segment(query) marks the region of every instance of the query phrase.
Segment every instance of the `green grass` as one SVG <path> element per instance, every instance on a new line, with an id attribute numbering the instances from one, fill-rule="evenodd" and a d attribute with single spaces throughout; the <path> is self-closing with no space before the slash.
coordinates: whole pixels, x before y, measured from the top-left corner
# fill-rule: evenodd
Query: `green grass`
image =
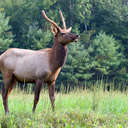
<path id="1" fill-rule="evenodd" d="M 36 113 L 32 115 L 33 95 L 34 94 L 26 94 L 22 92 L 18 91 L 13 91 L 9 97 L 9 104 L 10 114 L 7 116 L 4 115 L 4 113 L 1 96 L 0 99 L 0 128 L 127 128 L 128 126 L 128 99 L 127 92 L 123 93 L 119 92 L 103 92 L 102 90 L 96 91 L 80 90 L 76 90 L 66 94 L 64 94 L 60 93 L 56 94 L 55 108 L 55 112 L 51 112 L 51 106 L 48 95 L 47 91 L 42 91 L 41 94 L 39 102 L 37 106 Z"/>

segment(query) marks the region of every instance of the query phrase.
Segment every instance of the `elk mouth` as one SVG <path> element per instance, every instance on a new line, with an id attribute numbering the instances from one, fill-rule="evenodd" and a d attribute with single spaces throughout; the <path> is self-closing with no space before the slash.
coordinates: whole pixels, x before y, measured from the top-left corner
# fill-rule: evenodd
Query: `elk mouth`
<path id="1" fill-rule="evenodd" d="M 78 40 L 78 38 L 74 39 L 74 42 L 77 42 Z"/>

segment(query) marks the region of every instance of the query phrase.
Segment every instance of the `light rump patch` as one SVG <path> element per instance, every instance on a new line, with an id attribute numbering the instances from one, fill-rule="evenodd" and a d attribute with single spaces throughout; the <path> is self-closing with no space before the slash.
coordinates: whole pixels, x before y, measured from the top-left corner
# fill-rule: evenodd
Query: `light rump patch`
<path id="1" fill-rule="evenodd" d="M 6 115 L 9 111 L 8 106 L 8 96 L 16 82 L 16 81 L 21 82 L 26 82 L 35 83 L 35 90 L 34 97 L 33 112 L 35 112 L 36 106 L 39 100 L 40 91 L 42 86 L 42 83 L 47 83 L 49 92 L 50 102 L 51 100 L 52 109 L 54 112 L 54 103 L 55 99 L 54 95 L 55 89 L 55 83 L 60 71 L 64 64 L 66 60 L 67 56 L 67 45 L 72 42 L 77 40 L 79 37 L 79 35 L 71 33 L 71 27 L 67 30 L 66 25 L 62 12 L 60 10 L 60 15 L 62 20 L 63 26 L 63 28 L 59 27 L 55 22 L 47 17 L 44 11 L 41 12 L 43 16 L 47 21 L 51 23 L 51 32 L 53 33 L 54 37 L 54 43 L 52 47 L 53 48 L 49 48 L 38 50 L 31 50 L 21 49 L 15 48 L 9 49 L 3 53 L 0 57 L 0 69 L 2 73 L 4 81 L 4 88 L 2 94 L 3 104 Z"/>

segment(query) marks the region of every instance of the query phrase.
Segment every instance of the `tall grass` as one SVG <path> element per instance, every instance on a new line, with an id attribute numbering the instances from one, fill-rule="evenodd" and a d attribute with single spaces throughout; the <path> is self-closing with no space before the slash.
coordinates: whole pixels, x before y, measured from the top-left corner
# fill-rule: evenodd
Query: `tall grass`
<path id="1" fill-rule="evenodd" d="M 34 97 L 32 93 L 28 93 L 21 91 L 18 89 L 13 90 L 13 91 L 9 97 L 9 104 L 10 114 L 7 116 L 4 115 L 4 111 L 2 103 L 2 99 L 0 96 L 0 123 L 1 128 L 56 128 L 98 128 L 123 128 L 128 127 L 128 120 L 127 116 L 128 112 L 128 92 L 122 93 L 119 91 L 103 91 L 103 89 L 100 84 L 96 84 L 91 90 L 85 89 L 84 90 L 80 89 L 76 89 L 65 94 L 60 92 L 56 94 L 55 108 L 55 112 L 51 112 L 51 106 L 47 90 L 42 89 L 39 102 L 37 106 L 36 113 L 32 114 L 33 97 Z"/>

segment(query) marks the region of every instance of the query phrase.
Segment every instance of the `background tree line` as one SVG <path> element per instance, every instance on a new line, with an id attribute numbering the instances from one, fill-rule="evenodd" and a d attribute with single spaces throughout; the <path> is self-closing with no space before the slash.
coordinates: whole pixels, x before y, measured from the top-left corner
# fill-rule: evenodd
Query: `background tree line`
<path id="1" fill-rule="evenodd" d="M 61 9 L 66 19 L 67 25 L 72 26 L 74 33 L 78 33 L 81 37 L 78 43 L 73 43 L 69 45 L 69 53 L 67 61 L 60 74 L 58 80 L 58 84 L 62 83 L 76 85 L 80 84 L 84 84 L 88 81 L 95 81 L 101 79 L 108 82 L 113 81 L 118 82 L 125 82 L 127 86 L 128 74 L 128 37 L 128 0 L 37 0 L 1 0 L 0 3 L 0 53 L 4 52 L 9 47 L 15 47 L 29 49 L 41 49 L 47 47 L 51 47 L 53 43 L 52 40 L 53 37 L 50 31 L 50 26 L 48 22 L 47 23 L 40 13 L 44 9 L 49 17 L 61 25 L 62 24 L 59 15 L 58 10 Z"/>

